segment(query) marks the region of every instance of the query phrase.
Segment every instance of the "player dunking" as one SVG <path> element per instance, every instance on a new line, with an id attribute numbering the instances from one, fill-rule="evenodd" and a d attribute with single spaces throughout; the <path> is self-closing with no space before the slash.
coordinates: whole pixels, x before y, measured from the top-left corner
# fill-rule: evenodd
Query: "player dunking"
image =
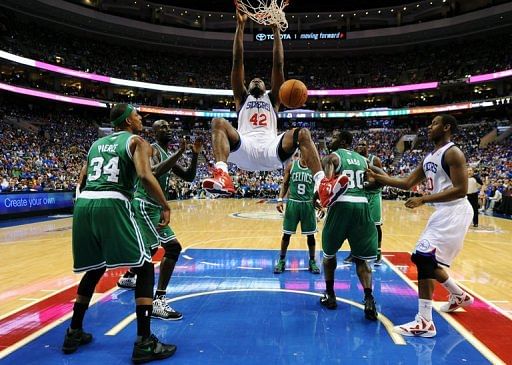
<path id="1" fill-rule="evenodd" d="M 78 287 L 70 325 L 66 332 L 62 350 L 66 354 L 75 352 L 79 347 L 92 341 L 92 335 L 83 331 L 83 320 L 96 286 L 106 269 L 121 266 L 133 266 L 137 274 L 135 293 L 137 324 L 137 335 L 132 354 L 132 361 L 139 363 L 170 357 L 176 352 L 176 346 L 163 344 L 151 333 L 150 319 L 153 299 L 154 268 L 151 261 L 150 248 L 144 241 L 138 225 L 134 218 L 130 203 L 133 193 L 133 188 L 138 178 L 160 209 L 160 228 L 169 224 L 170 209 L 159 185 L 151 170 L 149 160 L 152 155 L 152 147 L 140 137 L 133 134 L 142 132 L 141 117 L 130 104 L 117 104 L 110 113 L 111 124 L 115 127 L 115 133 L 95 141 L 88 152 L 87 163 L 82 169 L 81 176 L 85 177 L 80 183 L 82 191 L 77 199 L 73 214 L 72 240 L 74 268 L 75 272 L 85 272 Z"/>
<path id="2" fill-rule="evenodd" d="M 228 172 L 227 161 L 234 163 L 241 169 L 252 171 L 269 171 L 282 168 L 284 163 L 289 160 L 297 148 L 299 148 L 307 166 L 314 175 L 315 187 L 318 186 L 324 175 L 318 153 L 308 130 L 302 127 L 277 135 L 277 112 L 280 105 L 279 90 L 284 81 L 284 52 L 278 26 L 272 26 L 274 37 L 272 74 L 271 79 L 271 89 L 267 94 L 264 82 L 258 78 L 252 79 L 247 90 L 244 83 L 245 75 L 243 57 L 243 37 L 247 15 L 237 12 L 237 25 L 233 47 L 233 63 L 231 75 L 231 79 L 238 118 L 238 131 L 233 127 L 226 119 L 212 119 L 212 143 L 216 162 L 213 177 L 203 180 L 202 187 L 211 193 L 229 195 L 234 193 L 234 188 L 232 180 Z"/>
<path id="3" fill-rule="evenodd" d="M 296 233 L 296 229 L 299 222 L 301 223 L 301 233 L 307 236 L 307 241 L 309 256 L 308 270 L 315 274 L 321 273 L 315 261 L 315 251 L 316 247 L 315 234 L 317 231 L 315 208 L 313 204 L 314 188 L 313 176 L 310 169 L 305 166 L 305 162 L 300 156 L 294 157 L 294 161 L 285 168 L 283 181 L 280 191 L 276 208 L 281 214 L 283 211 L 283 199 L 288 192 L 288 201 L 286 206 L 283 224 L 283 234 L 281 242 L 280 258 L 274 269 L 274 273 L 279 274 L 285 270 L 285 259 L 290 240 L 291 235 Z"/>
<path id="4" fill-rule="evenodd" d="M 461 150 L 450 141 L 452 134 L 456 133 L 458 128 L 456 119 L 449 115 L 439 115 L 434 118 L 428 129 L 428 136 L 435 146 L 433 151 L 426 156 L 421 166 L 418 166 L 407 178 L 394 178 L 368 170 L 368 176 L 383 184 L 407 190 L 425 180 L 430 195 L 411 198 L 405 203 L 406 207 L 412 209 L 427 203 L 433 203 L 436 209 L 417 243 L 411 258 L 417 267 L 418 275 L 419 309 L 414 321 L 395 327 L 395 332 L 408 336 L 432 337 L 436 335 L 436 328 L 432 319 L 432 301 L 435 281 L 440 282 L 450 293 L 449 302 L 440 308 L 445 312 L 451 312 L 460 307 L 468 306 L 473 302 L 473 298 L 461 289 L 441 266 L 449 267 L 463 246 L 464 238 L 473 217 L 473 210 L 466 197 L 468 179 L 467 174 L 465 157 Z"/>

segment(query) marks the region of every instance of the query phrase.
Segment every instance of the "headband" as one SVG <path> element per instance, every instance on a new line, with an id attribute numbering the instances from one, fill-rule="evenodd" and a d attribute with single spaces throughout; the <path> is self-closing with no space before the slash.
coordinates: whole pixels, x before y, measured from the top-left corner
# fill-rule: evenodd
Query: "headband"
<path id="1" fill-rule="evenodd" d="M 125 121 L 134 109 L 133 105 L 127 104 L 127 106 L 123 114 L 111 122 L 111 124 L 115 127 L 119 126 L 121 123 Z"/>

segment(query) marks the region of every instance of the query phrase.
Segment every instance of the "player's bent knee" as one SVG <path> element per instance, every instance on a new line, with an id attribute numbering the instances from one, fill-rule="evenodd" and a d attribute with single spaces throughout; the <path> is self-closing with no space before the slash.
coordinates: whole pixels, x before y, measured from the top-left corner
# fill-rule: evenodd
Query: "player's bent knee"
<path id="1" fill-rule="evenodd" d="M 299 144 L 309 140 L 311 140 L 311 134 L 309 130 L 305 128 L 301 128 L 298 133 L 298 140 Z"/>
<path id="2" fill-rule="evenodd" d="M 412 263 L 413 261 L 417 267 L 418 275 L 418 280 L 435 279 L 435 271 L 438 266 L 438 264 L 434 257 L 430 255 L 429 256 L 413 253 L 411 256 Z"/>
<path id="3" fill-rule="evenodd" d="M 182 247 L 179 242 L 175 239 L 172 240 L 166 243 L 163 243 L 162 246 L 164 247 L 165 251 L 164 257 L 172 260 L 177 261 L 182 250 Z"/>
<path id="4" fill-rule="evenodd" d="M 146 261 L 143 266 L 133 269 L 134 272 L 136 272 L 137 276 L 135 292 L 135 298 L 153 298 L 154 274 L 154 267 L 153 263 Z"/>
<path id="5" fill-rule="evenodd" d="M 94 291 L 95 287 L 103 275 L 106 269 L 105 267 L 98 269 L 87 271 L 80 282 L 77 290 L 77 294 L 84 297 L 91 298 Z"/>
<path id="6" fill-rule="evenodd" d="M 223 127 L 226 121 L 224 118 L 213 118 L 211 124 L 211 128 L 214 129 L 219 129 Z"/>

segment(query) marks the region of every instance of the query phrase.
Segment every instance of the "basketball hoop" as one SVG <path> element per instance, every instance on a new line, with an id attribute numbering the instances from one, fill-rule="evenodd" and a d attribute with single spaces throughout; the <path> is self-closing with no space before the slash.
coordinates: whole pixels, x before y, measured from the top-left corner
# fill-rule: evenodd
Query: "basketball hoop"
<path id="1" fill-rule="evenodd" d="M 288 23 L 283 9 L 289 4 L 289 0 L 235 0 L 235 5 L 240 12 L 247 14 L 250 19 L 259 24 L 266 25 L 277 25 L 283 33 L 288 27 Z"/>

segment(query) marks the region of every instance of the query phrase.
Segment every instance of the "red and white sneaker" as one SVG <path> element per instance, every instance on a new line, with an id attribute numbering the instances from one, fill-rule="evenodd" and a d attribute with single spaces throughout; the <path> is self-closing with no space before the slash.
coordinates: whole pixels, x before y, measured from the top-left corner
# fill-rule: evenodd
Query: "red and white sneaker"
<path id="1" fill-rule="evenodd" d="M 232 179 L 228 173 L 219 168 L 213 168 L 213 178 L 208 178 L 202 181 L 202 188 L 208 192 L 213 194 L 228 195 L 232 195 L 235 191 Z"/>
<path id="2" fill-rule="evenodd" d="M 345 175 L 339 175 L 329 179 L 325 178 L 321 180 L 318 192 L 320 200 L 320 204 L 324 207 L 328 207 L 332 205 L 338 198 L 340 196 L 344 194 L 348 188 L 349 178 Z"/>
<path id="3" fill-rule="evenodd" d="M 436 334 L 436 329 L 433 321 L 428 321 L 421 316 L 422 315 L 417 314 L 414 321 L 401 325 L 393 327 L 394 332 L 405 336 L 430 337 L 434 337 Z"/>
<path id="4" fill-rule="evenodd" d="M 474 298 L 467 293 L 465 292 L 461 295 L 454 295 L 450 294 L 449 299 L 449 301 L 441 306 L 440 309 L 443 312 L 452 312 L 459 308 L 464 307 L 466 307 L 470 305 L 474 302 Z"/>

